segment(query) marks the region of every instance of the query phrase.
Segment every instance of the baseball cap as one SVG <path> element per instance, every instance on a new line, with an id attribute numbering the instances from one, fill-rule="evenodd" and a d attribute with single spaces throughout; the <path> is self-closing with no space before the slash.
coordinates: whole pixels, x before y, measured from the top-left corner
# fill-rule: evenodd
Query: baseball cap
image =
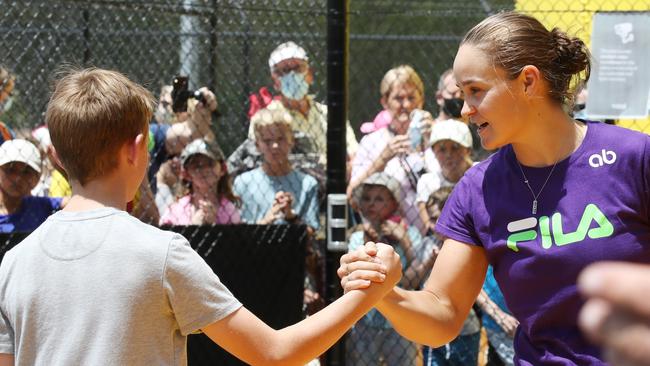
<path id="1" fill-rule="evenodd" d="M 444 140 L 451 140 L 467 148 L 471 148 L 473 143 L 471 133 L 466 123 L 453 119 L 450 119 L 436 123 L 432 126 L 431 133 L 430 142 L 429 146 L 432 146 L 439 141 Z"/>
<path id="2" fill-rule="evenodd" d="M 0 147 L 0 166 L 13 162 L 21 162 L 26 164 L 40 174 L 41 172 L 41 156 L 36 146 L 27 140 L 19 139 L 12 139 L 4 142 Z"/>
<path id="3" fill-rule="evenodd" d="M 371 175 L 364 180 L 361 184 L 354 189 L 353 196 L 356 201 L 360 202 L 363 186 L 368 185 L 377 185 L 386 187 L 391 193 L 396 201 L 399 202 L 401 197 L 401 188 L 400 184 L 396 179 L 384 172 L 376 172 Z"/>
<path id="4" fill-rule="evenodd" d="M 209 143 L 202 139 L 195 139 L 184 148 L 180 156 L 181 164 L 184 165 L 191 156 L 198 154 L 204 155 L 214 160 L 219 161 L 225 160 L 224 155 L 220 148 L 215 144 Z"/>
<path id="5" fill-rule="evenodd" d="M 294 58 L 303 60 L 307 62 L 309 61 L 306 51 L 295 43 L 291 41 L 279 45 L 274 49 L 270 55 L 268 62 L 270 69 L 273 70 L 274 66 L 281 62 L 285 60 Z"/>

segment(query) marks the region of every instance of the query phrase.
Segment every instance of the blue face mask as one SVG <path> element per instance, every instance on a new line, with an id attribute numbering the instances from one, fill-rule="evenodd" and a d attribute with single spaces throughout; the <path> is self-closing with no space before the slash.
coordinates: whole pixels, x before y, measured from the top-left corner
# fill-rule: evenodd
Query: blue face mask
<path id="1" fill-rule="evenodd" d="M 573 118 L 576 119 L 580 119 L 585 120 L 589 119 L 587 117 L 586 111 L 587 110 L 583 109 L 579 111 L 574 113 Z"/>
<path id="2" fill-rule="evenodd" d="M 287 98 L 293 100 L 302 100 L 307 94 L 309 87 L 309 85 L 305 78 L 306 74 L 302 73 L 297 73 L 292 71 L 280 77 L 281 89 L 281 93 Z"/>

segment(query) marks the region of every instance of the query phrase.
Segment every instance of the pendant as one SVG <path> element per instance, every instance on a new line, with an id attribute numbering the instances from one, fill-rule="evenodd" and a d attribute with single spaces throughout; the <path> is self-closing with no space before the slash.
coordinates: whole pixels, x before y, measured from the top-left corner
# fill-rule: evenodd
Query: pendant
<path id="1" fill-rule="evenodd" d="M 532 210 L 532 214 L 535 215 L 537 211 L 537 200 L 535 200 L 537 199 L 533 200 Z"/>

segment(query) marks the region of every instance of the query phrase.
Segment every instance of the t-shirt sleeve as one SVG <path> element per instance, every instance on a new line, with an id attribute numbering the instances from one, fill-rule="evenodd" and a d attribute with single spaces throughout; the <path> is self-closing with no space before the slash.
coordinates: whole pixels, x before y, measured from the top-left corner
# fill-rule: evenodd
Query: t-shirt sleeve
<path id="1" fill-rule="evenodd" d="M 436 232 L 445 237 L 464 243 L 483 246 L 476 232 L 473 219 L 473 212 L 471 182 L 470 177 L 466 174 L 456 186 L 449 197 L 436 224 Z"/>
<path id="2" fill-rule="evenodd" d="M 3 309 L 0 314 L 0 353 L 9 354 L 14 354 L 14 332 L 9 322 L 4 313 Z"/>
<path id="3" fill-rule="evenodd" d="M 181 334 L 187 335 L 226 317 L 243 305 L 236 299 L 202 258 L 191 247 L 186 239 L 179 235 L 173 238 L 169 246 L 164 274 L 163 283 L 170 305 L 180 328 Z"/>

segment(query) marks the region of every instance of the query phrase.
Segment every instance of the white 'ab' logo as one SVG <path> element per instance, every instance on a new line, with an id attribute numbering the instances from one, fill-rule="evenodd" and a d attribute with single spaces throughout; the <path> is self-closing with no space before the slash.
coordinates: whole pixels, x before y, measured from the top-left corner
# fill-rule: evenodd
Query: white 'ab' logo
<path id="1" fill-rule="evenodd" d="M 617 156 L 615 152 L 603 149 L 600 154 L 594 154 L 589 157 L 589 165 L 594 168 L 602 167 L 604 164 L 612 165 L 616 160 Z"/>

